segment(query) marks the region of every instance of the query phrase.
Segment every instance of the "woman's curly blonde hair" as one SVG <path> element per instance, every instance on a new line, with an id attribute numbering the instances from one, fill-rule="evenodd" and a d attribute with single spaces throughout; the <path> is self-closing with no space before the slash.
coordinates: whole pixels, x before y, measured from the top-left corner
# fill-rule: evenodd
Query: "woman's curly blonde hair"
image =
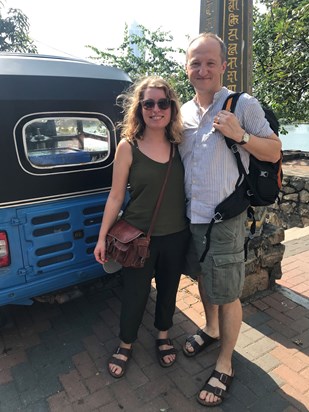
<path id="1" fill-rule="evenodd" d="M 166 135 L 167 139 L 174 143 L 179 144 L 182 139 L 182 132 L 183 126 L 181 118 L 179 101 L 174 91 L 171 87 L 165 80 L 158 76 L 149 76 L 139 80 L 132 85 L 125 94 L 119 95 L 116 102 L 120 103 L 124 110 L 124 117 L 122 122 L 117 125 L 121 128 L 120 136 L 131 141 L 135 139 L 143 139 L 143 135 L 145 128 L 145 123 L 142 114 L 141 102 L 144 98 L 144 93 L 147 88 L 158 88 L 164 90 L 166 98 L 171 99 L 171 119 L 169 123 L 166 127 Z"/>

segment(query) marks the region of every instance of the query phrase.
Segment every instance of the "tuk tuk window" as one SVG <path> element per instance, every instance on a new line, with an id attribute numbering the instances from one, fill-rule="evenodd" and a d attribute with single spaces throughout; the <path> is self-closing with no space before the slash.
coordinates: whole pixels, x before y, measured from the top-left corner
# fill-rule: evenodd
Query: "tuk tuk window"
<path id="1" fill-rule="evenodd" d="M 106 125 L 102 120 L 95 118 L 63 117 L 49 117 L 47 118 L 35 118 L 25 124 L 23 129 L 25 152 L 28 159 L 32 166 L 39 168 L 54 168 L 73 165 L 103 162 L 109 155 L 110 151 L 110 133 Z"/>

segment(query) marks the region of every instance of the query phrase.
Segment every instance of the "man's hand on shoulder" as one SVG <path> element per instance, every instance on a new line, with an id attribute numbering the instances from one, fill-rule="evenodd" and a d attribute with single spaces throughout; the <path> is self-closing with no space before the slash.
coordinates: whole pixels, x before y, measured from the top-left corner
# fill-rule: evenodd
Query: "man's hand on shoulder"
<path id="1" fill-rule="evenodd" d="M 225 110 L 220 110 L 214 120 L 213 127 L 225 136 L 230 138 L 240 145 L 250 153 L 252 154 L 260 160 L 274 162 L 278 161 L 281 155 L 281 151 L 282 145 L 280 139 L 273 133 L 270 137 L 262 138 L 250 134 L 248 139 L 248 134 L 240 125 L 238 120 L 234 114 Z"/>
<path id="2" fill-rule="evenodd" d="M 234 114 L 226 110 L 220 110 L 216 116 L 215 115 L 213 126 L 216 130 L 220 131 L 223 135 L 232 139 L 237 143 L 241 143 L 245 130 L 241 128 L 241 127 L 237 118 Z"/>

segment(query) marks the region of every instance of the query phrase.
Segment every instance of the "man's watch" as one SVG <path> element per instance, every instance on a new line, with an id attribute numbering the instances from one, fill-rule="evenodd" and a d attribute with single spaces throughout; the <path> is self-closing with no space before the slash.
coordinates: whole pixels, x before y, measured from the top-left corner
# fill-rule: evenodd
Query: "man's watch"
<path id="1" fill-rule="evenodd" d="M 245 132 L 242 137 L 241 141 L 238 143 L 241 145 L 243 145 L 249 142 L 250 138 L 250 134 L 246 132 Z"/>

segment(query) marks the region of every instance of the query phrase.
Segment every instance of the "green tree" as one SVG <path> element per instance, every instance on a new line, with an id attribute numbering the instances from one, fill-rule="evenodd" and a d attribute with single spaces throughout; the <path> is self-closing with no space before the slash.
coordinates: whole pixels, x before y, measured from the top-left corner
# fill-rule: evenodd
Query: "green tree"
<path id="1" fill-rule="evenodd" d="M 266 7 L 266 12 L 261 14 L 256 7 L 254 10 L 253 43 L 253 91 L 255 96 L 266 105 L 272 107 L 283 124 L 292 123 L 299 123 L 308 121 L 308 88 L 309 66 L 308 57 L 309 5 L 307 0 L 260 0 Z M 118 48 L 101 51 L 94 47 L 88 46 L 96 55 L 95 59 L 101 63 L 116 66 L 127 72 L 133 80 L 145 75 L 156 74 L 166 78 L 171 82 L 182 102 L 189 100 L 194 94 L 186 75 L 184 65 L 179 63 L 174 57 L 180 56 L 184 59 L 185 51 L 181 49 L 175 49 L 171 45 L 173 38 L 170 33 L 163 32 L 159 29 L 153 32 L 140 25 L 141 35 L 129 34 L 127 26 L 125 29 L 123 42 Z M 134 49 L 138 49 L 138 53 L 134 53 Z"/>
<path id="2" fill-rule="evenodd" d="M 140 34 L 130 34 L 126 25 L 122 44 L 117 48 L 101 51 L 92 46 L 86 46 L 97 54 L 93 59 L 101 63 L 118 67 L 126 71 L 133 81 L 141 77 L 151 75 L 158 75 L 168 79 L 171 84 L 176 91 L 181 101 L 184 102 L 193 97 L 193 90 L 186 76 L 184 64 L 179 63 L 175 58 L 177 56 L 185 56 L 185 50 L 178 48 L 173 48 L 170 44 L 173 40 L 173 36 L 168 32 L 164 32 L 159 29 L 154 32 L 152 32 L 143 26 L 139 25 Z"/>
<path id="3" fill-rule="evenodd" d="M 282 122 L 287 123 L 294 122 L 299 123 L 308 121 L 309 116 L 308 93 L 309 63 L 309 4 L 307 0 L 261 0 L 268 10 L 260 15 L 256 9 L 254 15 L 253 38 L 253 87 L 254 93 L 259 99 L 273 108 Z"/>
<path id="4" fill-rule="evenodd" d="M 20 52 L 37 53 L 37 49 L 33 42 L 29 36 L 29 22 L 27 17 L 21 10 L 9 8 L 6 19 L 2 16 L 1 7 L 3 9 L 4 3 L 0 1 L 0 52 Z"/>

